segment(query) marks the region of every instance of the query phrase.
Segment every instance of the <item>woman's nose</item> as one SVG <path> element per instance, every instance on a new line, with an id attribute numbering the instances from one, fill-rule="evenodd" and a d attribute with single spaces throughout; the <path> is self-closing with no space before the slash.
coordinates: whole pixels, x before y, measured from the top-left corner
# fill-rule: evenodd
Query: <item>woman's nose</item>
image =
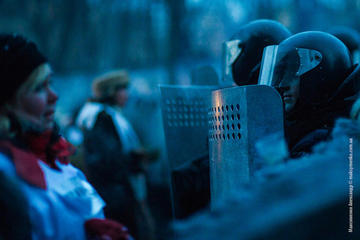
<path id="1" fill-rule="evenodd" d="M 58 101 L 58 96 L 55 91 L 51 88 L 49 86 L 48 91 L 48 102 L 51 103 L 56 103 L 57 99 Z"/>

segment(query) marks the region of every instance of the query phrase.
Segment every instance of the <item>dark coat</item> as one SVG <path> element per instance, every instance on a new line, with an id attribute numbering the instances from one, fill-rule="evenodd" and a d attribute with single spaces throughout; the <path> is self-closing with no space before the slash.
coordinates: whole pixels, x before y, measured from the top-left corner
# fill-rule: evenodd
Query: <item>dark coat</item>
<path id="1" fill-rule="evenodd" d="M 129 174 L 128 165 L 130 160 L 129 156 L 125 155 L 122 150 L 122 144 L 119 136 L 118 135 L 111 117 L 104 110 L 98 114 L 94 127 L 92 129 L 84 131 L 84 136 L 85 158 L 89 174 L 89 180 L 94 182 L 95 186 L 111 185 L 120 183 L 124 184 Z"/>
<path id="2" fill-rule="evenodd" d="M 305 101 L 312 98 L 311 93 L 304 91 L 300 93 L 300 100 L 295 107 L 295 110 L 286 116 L 285 123 L 285 135 L 289 149 L 291 158 L 297 158 L 307 153 L 311 153 L 313 146 L 320 142 L 327 140 L 334 125 L 335 119 L 342 117 L 348 117 L 359 90 L 360 70 L 360 65 L 355 65 L 349 70 L 349 74 L 336 91 L 327 93 L 328 97 L 327 101 L 315 106 L 310 102 Z"/>
<path id="3" fill-rule="evenodd" d="M 311 153 L 313 147 L 320 142 L 328 140 L 330 134 L 333 128 L 335 120 L 342 117 L 348 117 L 350 113 L 351 107 L 355 99 L 354 92 L 350 91 L 343 96 L 341 95 L 325 104 L 314 107 L 309 105 L 297 106 L 297 110 L 288 115 L 285 120 L 285 126 L 284 126 L 286 141 L 287 141 L 290 154 L 290 158 L 298 158 L 305 154 Z"/>
<path id="4" fill-rule="evenodd" d="M 93 128 L 84 132 L 84 142 L 85 160 L 87 167 L 87 175 L 89 180 L 93 185 L 107 204 L 104 210 L 107 218 L 111 218 L 123 223 L 129 228 L 129 232 L 137 239 L 146 239 L 139 236 L 142 230 L 145 235 L 149 231 L 149 213 L 145 203 L 137 202 L 129 181 L 129 176 L 135 172 L 138 172 L 138 168 L 130 155 L 126 154 L 122 151 L 122 144 L 117 132 L 111 116 L 104 111 L 98 114 L 95 124 Z"/>

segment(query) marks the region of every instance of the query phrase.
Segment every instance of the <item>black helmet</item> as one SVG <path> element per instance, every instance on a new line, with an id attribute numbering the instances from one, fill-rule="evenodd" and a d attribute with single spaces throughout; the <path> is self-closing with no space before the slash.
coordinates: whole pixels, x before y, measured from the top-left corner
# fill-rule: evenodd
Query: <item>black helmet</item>
<path id="1" fill-rule="evenodd" d="M 330 33 L 338 38 L 346 45 L 349 50 L 354 64 L 359 63 L 360 63 L 360 33 L 357 31 L 351 28 L 347 27 L 337 27 L 332 29 L 328 32 Z"/>
<path id="2" fill-rule="evenodd" d="M 238 85 L 244 85 L 257 84 L 263 50 L 266 46 L 278 44 L 283 40 L 289 37 L 291 34 L 288 29 L 278 22 L 271 20 L 255 20 L 243 26 L 230 40 L 224 44 L 230 54 L 224 54 L 225 59 L 223 63 L 224 73 L 224 78 L 232 73 L 232 80 Z"/>
<path id="3" fill-rule="evenodd" d="M 353 69 L 352 66 L 349 52 L 345 45 L 337 38 L 325 32 L 313 31 L 309 31 L 296 34 L 283 41 L 277 46 L 269 46 L 264 50 L 264 54 L 260 79 L 260 84 L 266 84 L 281 88 L 290 86 L 294 79 L 299 80 L 299 94 L 297 102 L 303 105 L 311 105 L 313 106 L 325 104 L 332 100 L 338 89 Z"/>

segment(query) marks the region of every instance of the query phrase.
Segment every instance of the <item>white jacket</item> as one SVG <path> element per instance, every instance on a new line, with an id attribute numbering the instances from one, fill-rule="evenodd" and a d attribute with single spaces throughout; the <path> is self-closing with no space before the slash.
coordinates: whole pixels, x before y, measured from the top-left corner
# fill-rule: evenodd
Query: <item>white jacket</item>
<path id="1" fill-rule="evenodd" d="M 84 175 L 81 171 L 69 164 L 63 164 L 58 161 L 55 162 L 60 170 L 51 168 L 39 159 L 38 162 L 43 172 L 46 183 L 46 189 L 35 186 L 27 182 L 18 176 L 13 161 L 0 152 L 0 171 L 4 172 L 7 176 L 17 179 L 28 203 L 29 207 L 30 219 L 32 226 L 32 239 L 50 240 L 63 239 L 79 240 L 86 239 L 84 224 L 86 220 L 93 218 L 104 218 L 103 209 L 105 203 L 97 193 L 93 187 L 88 183 Z"/>

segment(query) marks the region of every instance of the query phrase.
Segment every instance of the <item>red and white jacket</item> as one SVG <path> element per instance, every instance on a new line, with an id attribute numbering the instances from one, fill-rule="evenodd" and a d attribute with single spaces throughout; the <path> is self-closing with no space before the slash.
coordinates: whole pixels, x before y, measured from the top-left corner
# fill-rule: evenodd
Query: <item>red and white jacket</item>
<path id="1" fill-rule="evenodd" d="M 116 222 L 104 219 L 103 208 L 105 204 L 94 188 L 91 186 L 82 172 L 70 164 L 67 160 L 67 156 L 72 153 L 71 146 L 62 137 L 51 148 L 54 153 L 54 158 L 51 162 L 44 160 L 42 153 L 44 152 L 43 136 L 34 146 L 30 146 L 32 151 L 22 149 L 7 141 L 0 141 L 0 170 L 8 176 L 19 180 L 20 186 L 29 205 L 29 214 L 32 227 L 32 239 L 67 239 L 78 240 L 95 238 L 98 239 L 130 239 L 126 228 Z"/>

